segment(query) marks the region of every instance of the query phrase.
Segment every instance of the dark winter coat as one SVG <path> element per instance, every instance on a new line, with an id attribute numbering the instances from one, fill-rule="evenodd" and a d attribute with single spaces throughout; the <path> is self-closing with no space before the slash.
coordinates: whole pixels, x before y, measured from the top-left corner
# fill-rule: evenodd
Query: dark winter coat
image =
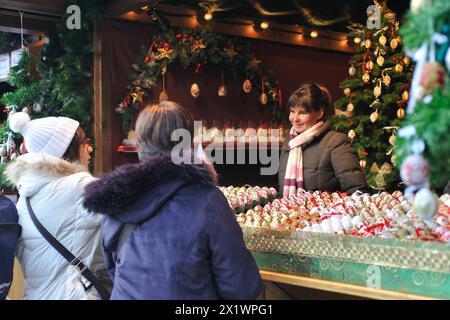
<path id="1" fill-rule="evenodd" d="M 358 190 L 367 191 L 367 185 L 364 174 L 360 167 L 359 162 L 354 150 L 345 134 L 333 131 L 328 128 L 308 143 L 303 146 L 303 180 L 305 190 L 312 191 L 318 190 L 325 191 L 341 191 L 350 194 Z M 278 176 L 280 191 L 282 192 L 284 184 L 285 173 L 289 155 L 289 134 L 281 150 L 280 165 Z"/>
<path id="2" fill-rule="evenodd" d="M 242 232 L 224 196 L 216 186 L 216 175 L 211 165 L 176 165 L 171 162 L 170 157 L 158 157 L 139 164 L 125 165 L 88 186 L 86 192 L 85 206 L 90 209 L 107 215 L 103 223 L 102 239 L 106 263 L 114 283 L 111 299 L 256 299 L 262 289 L 262 283 L 255 260 L 245 246 Z M 117 244 L 123 225 L 128 223 L 137 225 L 124 242 L 118 253 Z"/>
<path id="3" fill-rule="evenodd" d="M 0 194 L 0 300 L 6 299 L 13 277 L 13 273 L 14 257 L 18 240 L 20 235 L 21 229 L 18 223 L 19 218 L 17 210 L 13 202 L 4 196 Z"/>

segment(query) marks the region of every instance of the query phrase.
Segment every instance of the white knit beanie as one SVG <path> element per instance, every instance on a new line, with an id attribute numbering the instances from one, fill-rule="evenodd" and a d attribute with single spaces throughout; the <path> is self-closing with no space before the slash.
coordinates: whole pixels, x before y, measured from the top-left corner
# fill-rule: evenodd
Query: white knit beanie
<path id="1" fill-rule="evenodd" d="M 20 133 L 24 137 L 25 147 L 28 152 L 39 153 L 46 153 L 61 158 L 63 156 L 71 142 L 79 126 L 79 122 L 75 120 L 65 117 L 48 117 L 31 120 L 28 114 L 24 112 L 18 112 L 11 115 L 8 120 L 8 123 L 12 131 Z"/>

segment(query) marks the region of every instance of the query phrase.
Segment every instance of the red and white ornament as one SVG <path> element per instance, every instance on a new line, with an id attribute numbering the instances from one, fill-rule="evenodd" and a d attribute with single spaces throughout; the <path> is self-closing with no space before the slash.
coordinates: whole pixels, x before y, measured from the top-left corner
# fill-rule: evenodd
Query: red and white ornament
<path id="1" fill-rule="evenodd" d="M 418 185 L 422 184 L 428 180 L 429 176 L 429 167 L 428 162 L 420 155 L 414 154 L 407 157 L 403 163 L 402 163 L 400 171 L 400 175 L 403 181 L 407 186 Z"/>
<path id="2" fill-rule="evenodd" d="M 424 65 L 421 73 L 420 80 L 420 85 L 423 90 L 423 94 L 426 95 L 443 86 L 445 81 L 445 71 L 444 67 L 440 64 L 436 62 L 432 62 Z"/>

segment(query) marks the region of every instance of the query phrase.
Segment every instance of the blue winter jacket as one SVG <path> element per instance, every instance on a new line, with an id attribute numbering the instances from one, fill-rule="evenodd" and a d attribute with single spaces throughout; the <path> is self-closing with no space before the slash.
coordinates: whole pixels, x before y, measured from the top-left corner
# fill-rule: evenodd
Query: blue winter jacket
<path id="1" fill-rule="evenodd" d="M 111 299 L 255 299 L 260 293 L 263 287 L 257 266 L 252 256 L 245 246 L 242 232 L 224 196 L 216 186 L 216 175 L 211 165 L 175 165 L 166 157 L 158 157 L 142 163 L 123 166 L 86 187 L 85 207 L 107 215 L 103 222 L 102 239 L 106 262 L 111 277 L 114 283 Z M 121 250 L 117 252 L 118 240 L 124 224 L 136 224 L 135 228 L 123 243 Z"/>
<path id="2" fill-rule="evenodd" d="M 0 300 L 6 299 L 13 277 L 13 273 L 14 257 L 19 236 L 20 236 L 21 229 L 18 223 L 18 219 L 19 219 L 17 210 L 13 202 L 4 196 L 0 194 Z"/>

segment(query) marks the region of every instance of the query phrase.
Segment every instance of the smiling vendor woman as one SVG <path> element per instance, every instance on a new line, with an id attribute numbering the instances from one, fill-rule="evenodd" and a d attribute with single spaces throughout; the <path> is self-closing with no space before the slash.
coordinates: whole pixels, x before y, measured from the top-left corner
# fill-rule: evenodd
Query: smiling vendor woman
<path id="1" fill-rule="evenodd" d="M 303 188 L 309 191 L 319 190 L 324 191 L 341 191 L 350 194 L 358 190 L 367 191 L 367 184 L 354 149 L 345 134 L 331 130 L 331 119 L 334 114 L 334 110 L 329 92 L 325 87 L 312 83 L 305 83 L 291 95 L 288 102 L 289 114 L 289 120 L 292 126 L 282 148 L 280 162 L 280 169 L 278 174 L 280 191 L 285 197 L 296 193 L 299 188 Z"/>

